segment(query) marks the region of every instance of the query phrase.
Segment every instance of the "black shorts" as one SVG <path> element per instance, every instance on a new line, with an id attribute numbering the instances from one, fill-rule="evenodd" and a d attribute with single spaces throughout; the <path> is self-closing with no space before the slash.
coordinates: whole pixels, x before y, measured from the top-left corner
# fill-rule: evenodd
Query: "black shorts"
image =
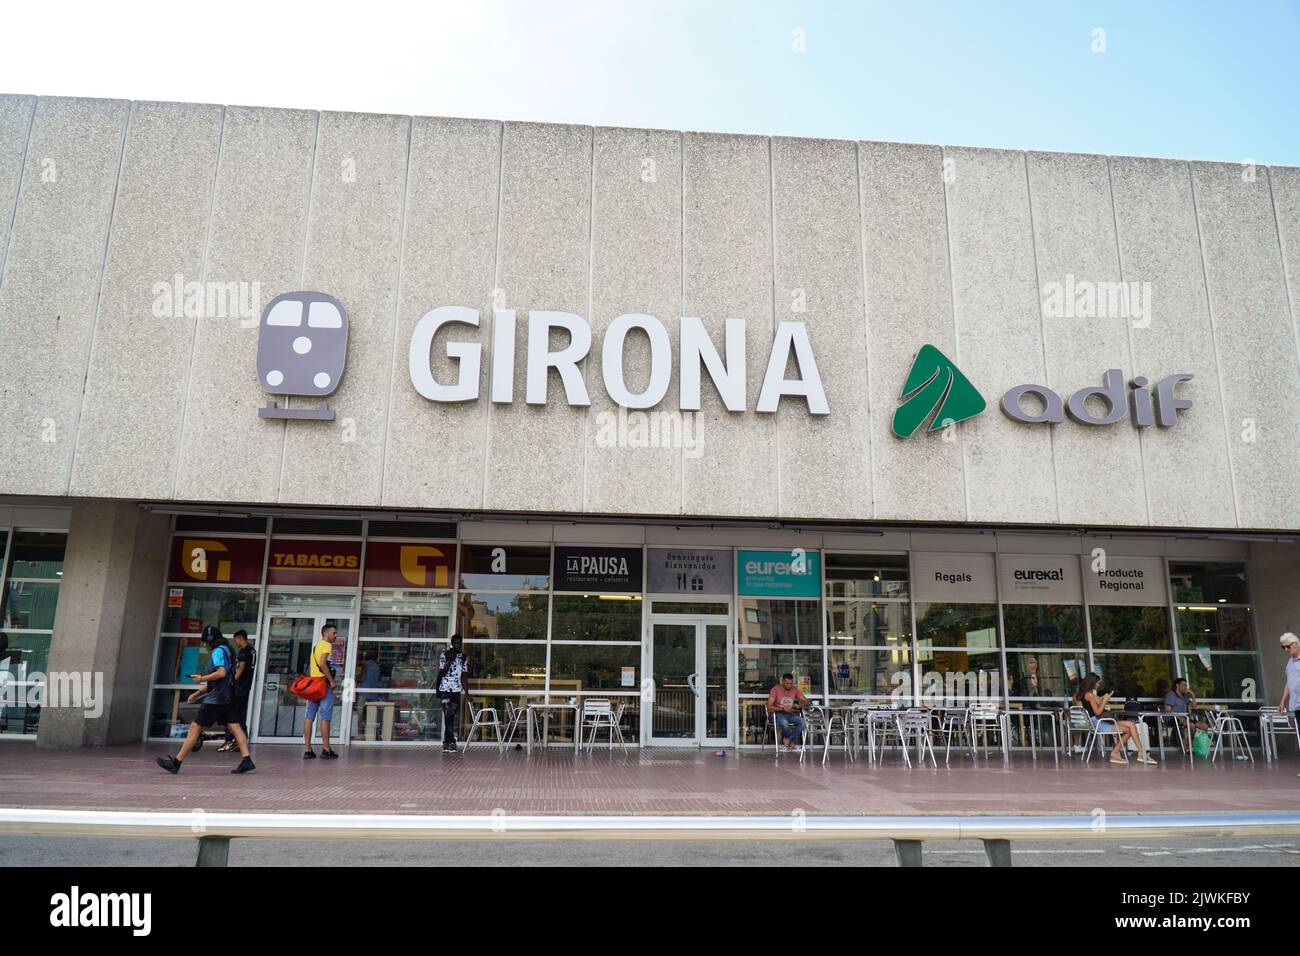
<path id="1" fill-rule="evenodd" d="M 232 702 L 225 703 L 202 703 L 194 720 L 199 726 L 204 728 L 217 725 L 237 724 L 241 716 Z"/>

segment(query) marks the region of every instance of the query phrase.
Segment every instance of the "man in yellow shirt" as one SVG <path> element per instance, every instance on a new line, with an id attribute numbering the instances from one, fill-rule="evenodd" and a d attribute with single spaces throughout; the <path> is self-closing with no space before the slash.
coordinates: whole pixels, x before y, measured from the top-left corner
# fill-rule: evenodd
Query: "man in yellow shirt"
<path id="1" fill-rule="evenodd" d="M 312 748 L 312 730 L 313 722 L 319 714 L 320 734 L 323 745 L 321 757 L 334 760 L 339 755 L 330 747 L 330 725 L 334 704 L 335 681 L 329 665 L 333 649 L 333 643 L 337 638 L 337 628 L 330 623 L 321 628 L 321 638 L 311 649 L 309 677 L 324 677 L 330 689 L 320 701 L 308 701 L 303 728 L 305 750 L 303 759 L 315 759 L 317 755 Z"/>

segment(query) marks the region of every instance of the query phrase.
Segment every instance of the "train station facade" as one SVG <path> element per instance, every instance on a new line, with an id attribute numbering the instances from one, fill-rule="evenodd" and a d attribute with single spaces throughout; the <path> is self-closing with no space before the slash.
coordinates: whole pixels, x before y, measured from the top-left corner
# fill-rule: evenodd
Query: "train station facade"
<path id="1" fill-rule="evenodd" d="M 762 741 L 766 690 L 788 670 L 813 697 L 909 701 L 968 692 L 1013 709 L 1062 700 L 1091 669 L 1123 696 L 1154 702 L 1181 676 L 1202 700 L 1276 704 L 1283 683 L 1279 633 L 1300 630 L 1300 170 L 1237 164 L 431 118 L 10 95 L 0 108 L 0 732 L 53 748 L 171 738 L 183 732 L 205 624 L 247 631 L 258 653 L 249 726 L 255 742 L 291 741 L 301 733 L 301 709 L 286 688 L 323 623 L 340 628 L 341 732 L 358 746 L 429 742 L 441 732 L 433 675 L 449 634 L 462 633 L 475 666 L 470 695 L 484 701 L 607 697 L 623 704 L 623 734 L 642 745 L 730 747 Z"/>

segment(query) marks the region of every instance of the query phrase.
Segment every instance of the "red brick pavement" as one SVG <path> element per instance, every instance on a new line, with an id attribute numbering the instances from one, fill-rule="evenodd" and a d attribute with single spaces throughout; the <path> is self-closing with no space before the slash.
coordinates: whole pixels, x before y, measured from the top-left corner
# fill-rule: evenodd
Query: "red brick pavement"
<path id="1" fill-rule="evenodd" d="M 576 756 L 567 748 L 535 753 L 476 748 L 467 755 L 445 756 L 436 748 L 349 748 L 338 761 L 304 761 L 295 746 L 255 746 L 258 771 L 241 777 L 227 773 L 239 758 L 207 748 L 191 757 L 177 777 L 156 768 L 153 758 L 172 751 L 168 746 L 139 744 L 98 749 L 43 750 L 27 742 L 0 742 L 0 805 L 8 807 L 245 810 L 267 812 L 488 813 L 497 808 L 512 813 L 563 814 L 787 814 L 797 809 L 812 814 L 1032 814 L 1087 813 L 1098 806 L 1109 813 L 1295 811 L 1300 804 L 1300 761 L 1290 757 L 1274 765 L 1221 762 L 1214 766 L 1173 756 L 1167 765 L 1122 767 L 1040 756 L 1036 763 L 1018 754 L 1006 768 L 998 758 L 977 761 L 954 756 L 950 767 L 907 770 L 895 753 L 881 765 L 847 764 L 836 755 L 829 766 L 749 751 L 718 757 L 709 751 L 653 749 Z"/>

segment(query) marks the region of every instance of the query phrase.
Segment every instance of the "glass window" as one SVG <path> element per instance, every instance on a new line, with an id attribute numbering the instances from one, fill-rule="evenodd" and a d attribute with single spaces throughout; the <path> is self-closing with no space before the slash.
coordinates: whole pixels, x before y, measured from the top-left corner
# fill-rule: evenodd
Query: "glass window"
<path id="1" fill-rule="evenodd" d="M 593 690 L 639 690 L 641 646 L 607 645 L 554 645 L 551 650 L 551 688 L 562 692 L 575 691 L 579 694 Z"/>
<path id="2" fill-rule="evenodd" d="M 741 598 L 739 602 L 739 644 L 822 645 L 821 602 L 816 600 L 776 600 L 753 598 Z"/>
<path id="3" fill-rule="evenodd" d="M 437 741 L 442 737 L 442 718 L 440 702 L 436 696 L 425 694 L 391 692 L 382 694 L 356 694 L 352 722 L 352 739 L 358 741 Z M 464 698 L 462 698 L 462 714 L 458 732 L 461 736 L 468 728 L 464 713 Z"/>
<path id="4" fill-rule="evenodd" d="M 13 547 L 10 557 L 9 578 L 56 579 L 62 576 L 66 537 L 64 533 L 16 531 L 13 536 Z"/>
<path id="5" fill-rule="evenodd" d="M 498 640 L 524 640 L 545 641 L 547 634 L 548 597 L 544 594 L 462 592 L 459 597 L 459 610 L 460 630 L 467 639 Z"/>
<path id="6" fill-rule="evenodd" d="M 828 601 L 826 607 L 828 645 L 835 646 L 854 645 L 893 648 L 910 645 L 911 638 L 910 621 L 910 607 L 906 602 Z"/>
<path id="7" fill-rule="evenodd" d="M 155 673 L 155 683 L 164 684 L 191 684 L 190 675 L 209 672 L 210 651 L 201 641 L 198 635 L 191 637 L 164 637 L 160 639 L 157 669 Z M 224 632 L 229 640 L 230 632 Z"/>
<path id="8" fill-rule="evenodd" d="M 1190 690 L 1198 699 L 1225 699 L 1240 702 L 1248 685 L 1258 686 L 1255 655 L 1215 654 L 1185 654 L 1181 655 L 1182 673 L 1187 677 Z"/>
<path id="9" fill-rule="evenodd" d="M 822 694 L 823 653 L 821 649 L 796 649 L 765 647 L 751 645 L 738 647 L 738 686 L 740 694 L 761 694 L 766 696 L 786 672 L 793 673 L 796 684 L 808 695 Z"/>
<path id="10" fill-rule="evenodd" d="M 986 604 L 917 603 L 916 607 L 918 652 L 930 648 L 964 648 L 981 653 L 998 648 L 996 605 Z"/>
<path id="11" fill-rule="evenodd" d="M 1081 652 L 1077 656 L 1066 653 L 1013 651 L 1007 650 L 1008 694 L 1013 698 L 1049 698 L 1058 699 L 1073 695 L 1087 669 L 1087 663 Z"/>
<path id="12" fill-rule="evenodd" d="M 52 630 L 58 601 L 60 584 L 54 583 L 38 583 L 9 581 L 3 614 L 0 618 L 0 626 L 17 629 L 40 630 Z"/>
<path id="13" fill-rule="evenodd" d="M 354 679 L 358 688 L 392 688 L 436 690 L 435 683 L 441 653 L 445 648 L 445 643 L 414 641 L 389 642 L 362 639 L 358 646 L 357 672 Z M 385 699 L 384 695 L 375 695 L 374 699 Z"/>
<path id="14" fill-rule="evenodd" d="M 825 595 L 834 598 L 870 598 L 875 597 L 906 598 L 908 594 L 908 560 L 906 555 L 883 555 L 827 553 L 825 557 Z"/>
<path id="15" fill-rule="evenodd" d="M 640 641 L 642 600 L 638 597 L 602 595 L 554 595 L 552 641 Z"/>
<path id="16" fill-rule="evenodd" d="M 1082 649 L 1085 645 L 1083 611 L 1081 606 L 1061 605 L 1005 604 L 1002 609 L 1007 648 L 1065 647 Z"/>
<path id="17" fill-rule="evenodd" d="M 1249 608 L 1240 606 L 1214 605 L 1182 605 L 1177 607 L 1176 616 L 1179 646 L 1183 650 L 1202 649 L 1244 651 L 1253 651 Z"/>
<path id="18" fill-rule="evenodd" d="M 454 539 L 456 535 L 456 524 L 450 523 L 407 521 L 385 521 L 371 520 L 367 527 L 367 538 L 398 538 L 423 540 L 438 539 Z"/>
<path id="19" fill-rule="evenodd" d="M 1168 650 L 1170 646 L 1167 630 L 1167 610 L 1163 607 L 1139 607 L 1096 605 L 1089 605 L 1089 615 L 1093 647 L 1109 649 L 1147 649 Z"/>
<path id="20" fill-rule="evenodd" d="M 1116 696 L 1135 697 L 1160 697 L 1168 690 L 1172 682 L 1173 655 L 1169 653 L 1159 654 L 1094 654 L 1094 668 L 1103 678 L 1102 684 L 1105 690 L 1115 690 Z"/>
<path id="21" fill-rule="evenodd" d="M 1170 562 L 1170 573 L 1175 602 L 1215 604 L 1248 604 L 1246 582 L 1246 566 L 1244 562 L 1208 562 L 1196 563 Z"/>
<path id="22" fill-rule="evenodd" d="M 242 628 L 252 634 L 257 633 L 259 594 L 258 588 L 232 588 L 189 587 L 185 588 L 169 588 L 162 629 L 163 633 L 200 634 L 205 624 L 216 624 L 227 637 Z"/>
<path id="23" fill-rule="evenodd" d="M 460 571 L 461 589 L 496 589 L 518 591 L 547 590 L 550 585 L 551 555 L 548 547 L 493 546 L 489 545 L 462 545 Z"/>
<path id="24" fill-rule="evenodd" d="M 507 690 L 535 690 L 540 695 L 545 688 L 547 647 L 543 644 L 530 643 L 526 644 L 490 643 L 466 641 L 465 651 L 471 657 L 475 676 L 468 681 L 467 690 L 476 694 Z"/>
<path id="25" fill-rule="evenodd" d="M 896 688 L 911 680 L 910 646 L 903 646 L 895 649 L 830 648 L 828 652 L 829 674 L 829 691 L 831 695 L 858 696 L 887 696 Z"/>
<path id="26" fill-rule="evenodd" d="M 15 680 L 21 681 L 32 679 L 35 674 L 45 674 L 48 670 L 48 662 L 52 633 L 27 633 L 17 634 L 0 632 L 0 673 L 8 673 L 8 677 L 0 678 L 0 681 Z"/>

